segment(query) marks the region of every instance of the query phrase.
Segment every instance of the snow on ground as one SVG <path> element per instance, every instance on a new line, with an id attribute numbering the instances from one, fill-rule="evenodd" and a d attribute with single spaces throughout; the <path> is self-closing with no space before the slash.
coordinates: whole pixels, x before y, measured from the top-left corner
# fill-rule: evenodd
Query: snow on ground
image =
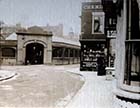
<path id="1" fill-rule="evenodd" d="M 0 81 L 3 81 L 11 78 L 17 75 L 18 74 L 14 71 L 2 70 L 0 70 Z"/>
<path id="2" fill-rule="evenodd" d="M 65 68 L 57 66 L 36 65 L 32 65 L 28 66 L 2 66 L 3 71 L 5 69 L 9 71 L 10 72 L 15 72 L 19 74 L 13 80 L 13 78 L 9 80 L 0 82 L 0 95 L 1 93 L 0 102 L 0 107 L 27 107 L 33 108 L 37 107 L 54 108 L 63 107 L 68 104 L 68 103 L 71 99 L 77 92 L 82 86 L 84 82 L 81 80 L 81 76 L 76 74 L 68 73 L 66 72 L 67 66 Z"/>
<path id="3" fill-rule="evenodd" d="M 79 68 L 75 69 L 72 69 L 68 71 L 70 72 L 82 74 L 85 78 L 85 84 L 83 86 L 76 95 L 71 101 L 66 108 L 113 108 L 113 80 L 106 80 L 105 76 L 97 76 L 97 72 L 90 72 L 86 71 L 82 72 L 79 71 Z"/>
<path id="4" fill-rule="evenodd" d="M 0 85 L 0 93 L 2 94 L 0 100 L 0 105 L 6 105 L 8 101 L 2 100 L 6 97 L 12 105 L 14 104 L 10 102 L 10 100 L 4 92 L 3 90 L 8 91 L 8 94 L 10 94 L 10 97 L 14 97 L 14 92 L 12 93 L 13 90 L 20 91 L 17 95 L 22 95 L 21 99 L 22 101 L 22 105 L 25 106 L 24 104 L 27 102 L 27 104 L 29 104 L 27 98 L 27 101 L 23 100 L 26 99 L 26 95 L 28 97 L 28 93 L 29 91 L 29 97 L 31 95 L 35 97 L 33 98 L 39 97 L 37 98 L 41 99 L 42 96 L 43 101 L 42 107 L 48 105 L 46 104 L 50 101 L 49 99 L 46 103 L 43 98 L 47 99 L 43 96 L 49 96 L 44 91 L 49 91 L 49 94 L 53 91 L 52 93 L 57 96 L 59 94 L 64 93 L 64 95 L 54 100 L 57 100 L 52 102 L 55 102 L 53 103 L 55 107 L 50 107 L 53 108 L 103 108 L 113 108 L 112 103 L 113 105 L 113 88 L 114 80 L 106 80 L 106 76 L 97 76 L 97 72 L 79 71 L 79 65 L 75 65 L 55 66 L 47 66 L 41 65 L 37 66 L 25 66 L 25 68 L 23 68 L 23 66 L 7 67 L 5 68 L 11 71 L 18 71 L 18 77 L 12 81 Z M 37 76 L 41 74 L 45 74 L 45 80 L 43 76 L 39 76 L 44 80 L 46 81 L 47 86 L 43 85 L 44 86 L 42 89 L 42 81 L 35 81 L 36 83 L 35 84 L 39 84 L 39 87 L 41 87 L 41 89 L 34 87 L 36 86 L 32 86 L 33 83 L 34 85 L 34 79 L 38 80 L 41 79 Z M 28 87 L 32 87 L 29 89 L 32 89 L 38 91 L 37 89 L 39 89 L 39 92 L 35 93 L 29 90 L 26 94 L 21 94 L 25 92 L 20 88 L 18 88 L 18 86 L 24 88 L 24 82 L 27 88 Z M 85 82 L 80 90 L 76 87 L 79 86 L 79 81 Z M 39 99 L 40 104 L 37 103 L 37 101 L 31 106 L 40 105 L 42 103 Z M 13 99 L 19 102 L 17 106 L 21 106 L 19 101 L 18 98 Z M 54 86 L 54 82 L 55 83 L 59 82 L 59 83 L 58 87 Z M 73 88 L 77 89 L 77 92 L 73 89 L 71 91 L 69 87 Z M 73 82 L 78 81 L 77 84 Z M 52 96 L 51 97 L 51 99 L 55 99 Z M 25 75 L 27 78 L 22 77 Z M 62 75 L 63 71 L 65 75 Z M 62 78 L 63 82 L 60 82 Z M 66 83 L 65 80 L 69 80 Z M 53 88 L 51 87 L 55 87 L 55 89 L 51 89 Z M 30 80 L 31 82 L 32 83 L 30 86 Z M 61 87 L 61 86 L 65 86 L 66 87 Z M 67 76 L 68 74 L 69 76 L 68 78 Z M 32 77 L 32 79 L 28 78 Z M 53 81 L 53 83 L 51 82 L 49 81 Z M 40 91 L 40 90 L 44 90 L 42 91 L 44 92 Z M 14 103 L 16 106 L 16 101 L 15 103 Z M 65 79 L 64 77 L 66 75 Z M 60 89 L 57 88 L 60 87 Z M 76 76 L 74 75 L 77 74 Z M 59 78 L 61 79 L 56 79 Z M 70 80 L 73 79 L 75 80 Z"/>

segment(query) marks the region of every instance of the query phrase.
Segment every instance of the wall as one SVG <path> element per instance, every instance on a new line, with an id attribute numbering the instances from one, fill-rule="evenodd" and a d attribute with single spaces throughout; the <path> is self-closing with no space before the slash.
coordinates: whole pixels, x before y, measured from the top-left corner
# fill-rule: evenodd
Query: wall
<path id="1" fill-rule="evenodd" d="M 121 16 L 118 16 L 117 21 L 117 28 L 116 45 L 116 58 L 115 62 L 117 63 L 115 63 L 116 75 L 115 74 L 117 82 L 116 88 L 114 92 L 116 96 L 115 97 L 115 101 L 114 99 L 115 104 L 115 108 L 138 108 L 138 102 L 134 102 L 137 100 L 140 100 L 140 96 L 138 92 L 137 92 L 139 88 L 140 87 L 137 87 L 129 85 L 124 84 L 124 80 L 125 64 L 125 42 L 127 34 L 127 14 L 126 14 L 128 10 L 127 7 L 127 0 L 124 0 L 123 3 L 123 9 L 121 11 Z M 119 99 L 118 96 L 122 98 L 123 99 Z"/>
<path id="2" fill-rule="evenodd" d="M 52 34 L 48 32 L 43 30 L 42 28 L 36 26 L 32 26 L 34 27 L 31 27 L 26 30 L 21 30 L 20 32 L 20 29 L 17 33 L 18 36 L 17 41 L 18 39 L 17 46 L 17 52 L 18 50 L 17 56 L 18 54 L 17 59 L 17 64 L 25 64 L 26 49 L 26 45 L 30 43 L 39 43 L 43 45 L 44 47 L 44 54 L 43 63 L 46 64 L 51 64 L 52 62 Z"/>
<path id="3" fill-rule="evenodd" d="M 6 57 L 8 58 L 4 57 L 6 58 L 2 58 L 2 65 L 16 65 L 16 58 Z"/>
<path id="4" fill-rule="evenodd" d="M 75 56 L 75 58 L 71 57 L 66 57 L 68 58 L 64 57 L 66 58 L 54 57 L 52 60 L 52 64 L 58 65 L 69 64 L 76 64 L 80 63 L 80 58 L 76 58 Z"/>

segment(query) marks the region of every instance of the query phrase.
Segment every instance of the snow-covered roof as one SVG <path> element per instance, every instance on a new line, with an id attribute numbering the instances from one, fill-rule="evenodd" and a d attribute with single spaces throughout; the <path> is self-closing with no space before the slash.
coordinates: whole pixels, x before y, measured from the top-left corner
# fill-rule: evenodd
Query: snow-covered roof
<path id="1" fill-rule="evenodd" d="M 63 37 L 53 36 L 52 39 L 53 42 L 60 42 L 68 44 L 80 46 L 80 42 L 78 41 L 76 41 L 64 38 Z"/>
<path id="2" fill-rule="evenodd" d="M 78 41 L 71 40 L 63 37 L 53 36 L 52 38 L 52 42 L 58 42 L 68 44 L 79 46 L 80 46 L 80 42 Z M 5 40 L 17 40 L 17 34 L 16 33 L 12 33 L 12 34 L 8 36 Z"/>
<path id="3" fill-rule="evenodd" d="M 5 40 L 17 40 L 17 34 L 16 33 L 12 33 L 12 34 L 8 36 Z"/>

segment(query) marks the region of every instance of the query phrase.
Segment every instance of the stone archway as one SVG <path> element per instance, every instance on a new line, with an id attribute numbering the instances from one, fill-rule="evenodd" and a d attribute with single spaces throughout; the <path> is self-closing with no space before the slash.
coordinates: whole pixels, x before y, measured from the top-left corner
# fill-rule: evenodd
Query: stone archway
<path id="1" fill-rule="evenodd" d="M 21 30 L 17 31 L 18 38 L 17 45 L 17 52 L 18 50 L 17 57 L 17 64 L 51 64 L 52 62 L 52 33 L 50 32 L 45 31 L 41 28 L 36 26 L 34 26 L 27 29 L 23 30 Z M 35 48 L 37 50 L 32 50 Z M 41 56 L 39 55 L 40 53 L 41 51 Z"/>
<path id="2" fill-rule="evenodd" d="M 44 52 L 44 46 L 42 44 L 38 43 L 30 43 L 26 45 L 26 53 L 25 60 L 25 64 L 43 64 Z"/>

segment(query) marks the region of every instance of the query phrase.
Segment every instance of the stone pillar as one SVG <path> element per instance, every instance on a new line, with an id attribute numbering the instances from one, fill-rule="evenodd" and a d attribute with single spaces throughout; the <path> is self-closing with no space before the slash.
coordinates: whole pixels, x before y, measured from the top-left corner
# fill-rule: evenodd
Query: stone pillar
<path id="1" fill-rule="evenodd" d="M 62 64 L 65 64 L 65 58 L 64 60 L 65 54 L 64 56 L 65 52 L 65 48 L 62 48 Z"/>
<path id="2" fill-rule="evenodd" d="M 24 56 L 25 52 L 25 47 L 23 50 L 23 41 L 21 37 L 22 36 L 18 34 L 17 41 L 18 39 L 17 44 L 17 64 L 19 65 L 23 65 L 25 60 L 24 61 L 25 58 L 25 54 Z"/>
<path id="3" fill-rule="evenodd" d="M 47 47 L 44 47 L 44 56 L 43 63 L 46 64 L 47 64 Z"/>
<path id="4" fill-rule="evenodd" d="M 22 59 L 24 65 L 25 63 L 26 52 L 26 48 L 24 47 L 23 47 L 23 58 Z"/>
<path id="5" fill-rule="evenodd" d="M 68 49 L 68 56 L 69 60 L 68 58 L 68 64 L 70 64 L 71 57 L 70 56 L 70 49 Z"/>
<path id="6" fill-rule="evenodd" d="M 17 60 L 17 64 L 20 65 L 22 65 L 24 63 L 23 58 L 23 49 L 22 48 L 18 48 Z"/>
<path id="7" fill-rule="evenodd" d="M 46 64 L 52 64 L 52 38 L 50 36 L 48 39 L 48 43 L 47 48 L 46 57 L 43 57 L 47 59 Z"/>
<path id="8" fill-rule="evenodd" d="M 75 62 L 75 49 L 73 49 L 73 65 Z"/>

